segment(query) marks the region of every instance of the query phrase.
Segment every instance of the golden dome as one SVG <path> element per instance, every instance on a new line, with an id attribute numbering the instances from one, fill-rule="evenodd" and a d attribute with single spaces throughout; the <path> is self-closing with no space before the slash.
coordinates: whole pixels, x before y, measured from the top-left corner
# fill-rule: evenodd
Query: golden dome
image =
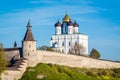
<path id="1" fill-rule="evenodd" d="M 64 16 L 63 21 L 64 22 L 69 22 L 70 20 L 70 18 L 66 12 L 65 18 Z"/>

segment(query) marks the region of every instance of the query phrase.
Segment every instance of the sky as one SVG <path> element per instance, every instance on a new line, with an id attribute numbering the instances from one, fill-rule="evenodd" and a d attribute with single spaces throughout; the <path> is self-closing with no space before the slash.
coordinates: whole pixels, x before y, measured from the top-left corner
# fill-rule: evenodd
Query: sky
<path id="1" fill-rule="evenodd" d="M 26 27 L 28 20 L 29 19 L 30 19 L 32 27 L 32 31 L 35 39 L 37 42 L 37 47 L 39 47 L 45 45 L 49 46 L 49 42 L 51 38 L 52 35 L 55 34 L 55 29 L 54 25 L 58 20 L 61 22 L 66 13 L 66 11 L 72 20 L 72 21 L 76 20 L 76 21 L 79 25 L 79 32 L 82 33 L 87 34 L 89 38 L 89 53 L 93 47 L 94 48 L 98 50 L 101 54 L 101 58 L 103 59 L 114 60 L 120 61 L 120 0 L 59 0 L 10 0 L 0 0 L 0 43 L 2 43 L 3 44 L 5 48 L 9 48 L 13 47 L 14 40 L 15 42 L 16 40 L 18 47 L 21 47 L 21 41 L 22 41 L 26 31 Z"/>

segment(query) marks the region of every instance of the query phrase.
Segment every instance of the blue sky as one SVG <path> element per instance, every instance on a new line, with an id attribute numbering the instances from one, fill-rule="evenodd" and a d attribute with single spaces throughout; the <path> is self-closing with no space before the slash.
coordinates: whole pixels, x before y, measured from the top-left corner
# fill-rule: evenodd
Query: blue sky
<path id="1" fill-rule="evenodd" d="M 79 32 L 86 34 L 89 36 L 89 53 L 92 48 L 95 48 L 100 52 L 103 59 L 118 60 L 120 61 L 120 1 L 118 0 L 59 0 L 18 0 L 0 0 L 0 42 L 4 44 L 4 47 L 13 47 L 13 44 L 15 40 L 20 48 L 21 46 L 21 42 L 23 39 L 24 35 L 26 31 L 26 26 L 29 18 L 31 21 L 32 29 L 34 36 L 37 41 L 37 47 L 44 45 L 48 45 L 49 47 L 49 41 L 53 33 L 54 34 L 55 33 L 55 29 L 54 24 L 59 20 L 61 21 L 64 16 L 65 16 L 66 12 L 66 10 L 73 21 L 76 20 L 80 27 L 79 28 Z"/>

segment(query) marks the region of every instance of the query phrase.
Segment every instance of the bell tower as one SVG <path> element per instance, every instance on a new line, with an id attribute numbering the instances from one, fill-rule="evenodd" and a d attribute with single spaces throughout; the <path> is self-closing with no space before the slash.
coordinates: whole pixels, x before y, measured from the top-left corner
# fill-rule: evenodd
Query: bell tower
<path id="1" fill-rule="evenodd" d="M 26 58 L 28 61 L 28 66 L 32 66 L 31 67 L 36 65 L 37 64 L 36 61 L 37 54 L 36 49 L 36 41 L 34 39 L 31 28 L 32 27 L 30 23 L 30 21 L 29 19 L 27 26 L 27 28 L 26 33 L 22 42 L 22 48 L 23 58 Z"/>

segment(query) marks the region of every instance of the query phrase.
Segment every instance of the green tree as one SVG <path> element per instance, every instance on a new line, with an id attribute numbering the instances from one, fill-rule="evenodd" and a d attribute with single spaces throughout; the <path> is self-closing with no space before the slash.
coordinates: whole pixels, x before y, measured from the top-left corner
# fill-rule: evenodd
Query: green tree
<path id="1" fill-rule="evenodd" d="M 90 53 L 89 57 L 96 59 L 99 59 L 101 55 L 100 54 L 97 50 L 93 48 Z"/>
<path id="2" fill-rule="evenodd" d="M 6 56 L 4 49 L 3 51 L 3 46 L 4 45 L 0 44 L 0 76 L 1 74 L 4 70 L 5 70 L 7 65 L 8 65 L 8 59 L 7 54 Z"/>
<path id="3" fill-rule="evenodd" d="M 45 50 L 50 51 L 54 51 L 51 47 L 47 47 L 47 49 Z"/>

